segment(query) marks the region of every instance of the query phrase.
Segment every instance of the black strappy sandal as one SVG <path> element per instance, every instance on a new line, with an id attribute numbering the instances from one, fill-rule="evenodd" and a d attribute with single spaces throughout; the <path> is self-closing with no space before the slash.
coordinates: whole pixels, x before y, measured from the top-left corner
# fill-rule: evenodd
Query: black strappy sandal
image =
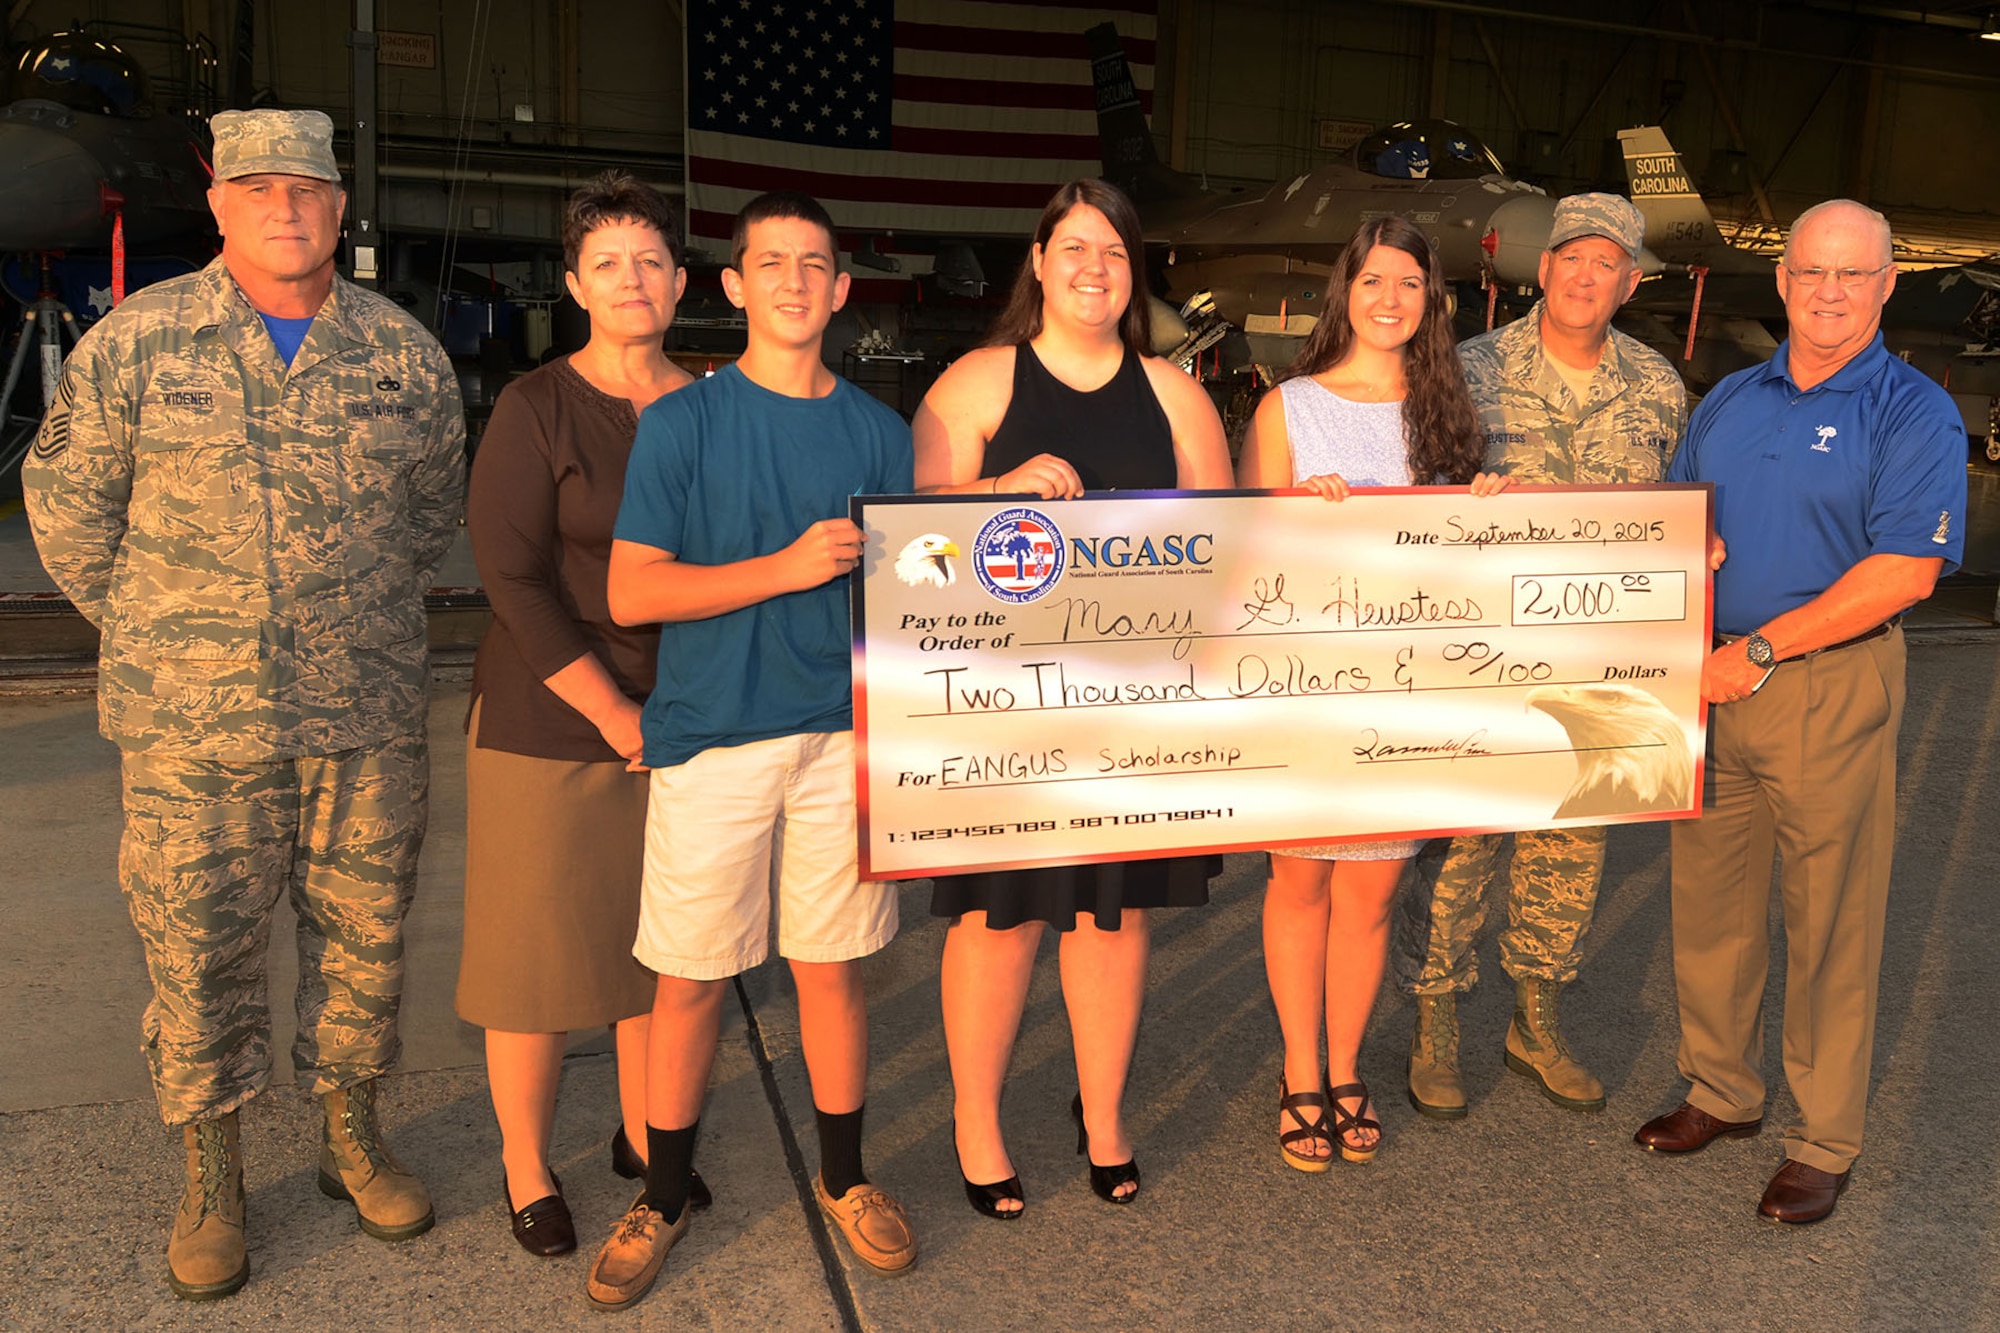
<path id="1" fill-rule="evenodd" d="M 1316 1090 L 1290 1094 L 1282 1071 L 1279 1082 L 1281 1113 L 1296 1122 L 1297 1128 L 1281 1130 L 1278 1137 L 1281 1154 L 1287 1164 L 1300 1171 L 1308 1173 L 1324 1173 L 1332 1165 L 1332 1149 L 1335 1136 L 1327 1121 L 1328 1098 L 1322 1090 Z M 1296 1151 L 1294 1145 L 1311 1140 L 1324 1142 L 1329 1146 L 1326 1156 L 1316 1156 Z M 1315 1112 L 1309 1119 L 1300 1108 L 1313 1108 Z"/>
<path id="2" fill-rule="evenodd" d="M 1350 1113 L 1340 1105 L 1341 1098 L 1359 1099 L 1362 1110 L 1373 1111 L 1372 1098 L 1365 1083 L 1359 1081 L 1328 1089 L 1327 1100 L 1334 1118 L 1333 1139 L 1338 1144 L 1341 1157 L 1346 1161 L 1360 1163 L 1372 1160 L 1380 1149 L 1382 1138 L 1380 1121 L 1372 1115 L 1364 1115 L 1358 1110 Z M 1377 1136 L 1373 1143 L 1364 1148 L 1352 1147 L 1345 1136 L 1359 1130 L 1374 1130 Z"/>

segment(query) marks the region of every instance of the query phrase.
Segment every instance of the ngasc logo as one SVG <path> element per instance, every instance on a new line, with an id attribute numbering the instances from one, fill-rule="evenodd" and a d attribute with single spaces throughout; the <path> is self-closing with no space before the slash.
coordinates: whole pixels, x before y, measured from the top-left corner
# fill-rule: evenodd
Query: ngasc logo
<path id="1" fill-rule="evenodd" d="M 1018 604 L 1035 601 L 1051 590 L 1061 578 L 1065 563 L 1065 543 L 1061 532 L 1048 516 L 1033 508 L 1015 507 L 999 511 L 982 526 L 974 542 L 973 568 L 978 581 L 995 599 Z"/>
<path id="2" fill-rule="evenodd" d="M 1191 566 L 1204 566 L 1213 562 L 1213 534 L 1174 534 L 1156 536 L 1075 537 L 1071 539 L 1072 557 L 1075 568 L 1080 571 L 1086 567 L 1112 569 Z"/>

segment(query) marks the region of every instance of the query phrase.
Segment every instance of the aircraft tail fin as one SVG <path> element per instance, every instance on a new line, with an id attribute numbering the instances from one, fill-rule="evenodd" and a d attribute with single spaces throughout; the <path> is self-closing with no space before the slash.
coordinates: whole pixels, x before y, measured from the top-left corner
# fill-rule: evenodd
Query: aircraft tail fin
<path id="1" fill-rule="evenodd" d="M 1647 126 L 1618 131 L 1631 199 L 1646 221 L 1645 247 L 1668 263 L 1700 263 L 1720 245 L 1727 245 L 1681 158 L 1659 126 Z"/>
<path id="2" fill-rule="evenodd" d="M 1137 202 L 1200 192 L 1200 187 L 1160 162 L 1115 24 L 1105 21 L 1085 33 L 1090 49 L 1104 179 L 1121 188 Z"/>

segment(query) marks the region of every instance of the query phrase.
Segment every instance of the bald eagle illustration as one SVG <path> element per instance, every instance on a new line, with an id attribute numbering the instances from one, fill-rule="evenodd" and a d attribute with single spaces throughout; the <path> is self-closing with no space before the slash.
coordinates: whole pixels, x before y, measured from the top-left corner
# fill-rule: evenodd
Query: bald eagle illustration
<path id="1" fill-rule="evenodd" d="M 1654 695 L 1638 687 L 1614 682 L 1544 687 L 1531 692 L 1525 704 L 1545 712 L 1564 727 L 1576 752 L 1577 777 L 1554 815 L 1558 818 L 1616 815 L 1684 809 L 1693 803 L 1694 761 L 1679 719 Z"/>
<path id="2" fill-rule="evenodd" d="M 906 585 L 942 588 L 952 585 L 957 577 L 951 558 L 960 554 L 959 549 L 951 540 L 940 534 L 930 533 L 917 537 L 904 547 L 895 562 L 894 569 L 899 579 Z"/>

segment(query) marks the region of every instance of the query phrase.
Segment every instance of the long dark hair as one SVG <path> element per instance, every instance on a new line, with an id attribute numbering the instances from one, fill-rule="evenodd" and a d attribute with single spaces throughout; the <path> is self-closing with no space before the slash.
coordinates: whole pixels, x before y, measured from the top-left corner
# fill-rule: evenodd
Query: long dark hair
<path id="1" fill-rule="evenodd" d="M 1132 292 L 1119 326 L 1122 340 L 1128 349 L 1141 356 L 1151 352 L 1150 303 L 1146 289 L 1143 233 L 1135 207 L 1121 190 L 1098 178 L 1080 178 L 1060 187 L 1043 211 L 1034 233 L 1033 246 L 1045 248 L 1056 227 L 1074 207 L 1086 204 L 1104 215 L 1126 248 L 1132 279 Z M 988 346 L 1012 346 L 1031 340 L 1042 331 L 1044 294 L 1035 272 L 1031 254 L 1022 260 L 1006 306 L 989 332 Z"/>
<path id="2" fill-rule="evenodd" d="M 1294 361 L 1282 374 L 1279 381 L 1316 374 L 1343 361 L 1351 351 L 1356 337 L 1348 312 L 1349 293 L 1374 246 L 1397 248 L 1414 259 L 1425 278 L 1424 309 L 1418 328 L 1403 350 L 1407 393 L 1402 410 L 1411 474 L 1418 485 L 1440 477 L 1456 485 L 1470 482 L 1484 460 L 1484 439 L 1455 346 L 1441 264 L 1426 235 L 1410 221 L 1394 215 L 1363 222 L 1333 267 L 1321 317 Z"/>

